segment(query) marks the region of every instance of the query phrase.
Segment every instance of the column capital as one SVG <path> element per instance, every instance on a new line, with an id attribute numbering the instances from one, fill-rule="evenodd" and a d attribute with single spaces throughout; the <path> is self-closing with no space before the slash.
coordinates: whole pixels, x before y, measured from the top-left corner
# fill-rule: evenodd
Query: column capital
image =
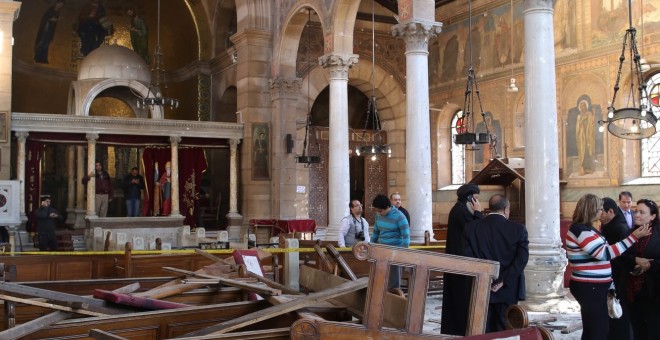
<path id="1" fill-rule="evenodd" d="M 523 6 L 523 13 L 524 11 L 533 10 L 546 10 L 552 12 L 554 11 L 554 5 L 556 1 L 557 0 L 525 0 Z"/>
<path id="2" fill-rule="evenodd" d="M 99 137 L 99 133 L 87 133 L 86 135 L 86 139 L 91 143 L 95 143 L 98 139 Z"/>
<path id="3" fill-rule="evenodd" d="M 229 142 L 230 148 L 234 149 L 241 143 L 241 139 L 230 139 Z"/>
<path id="4" fill-rule="evenodd" d="M 13 21 L 17 20 L 20 12 L 21 2 L 13 1 L 0 1 L 0 16 L 4 16 L 8 14 L 12 16 L 13 17 Z"/>
<path id="5" fill-rule="evenodd" d="M 302 87 L 302 78 L 291 78 L 277 77 L 269 80 L 271 95 L 272 99 L 285 98 L 296 98 L 300 94 L 300 90 Z"/>
<path id="6" fill-rule="evenodd" d="M 443 23 L 416 19 L 418 20 L 412 20 L 395 25 L 392 28 L 392 35 L 404 40 L 406 44 L 406 52 L 412 52 L 417 51 L 424 52 L 428 52 L 428 43 L 430 39 L 434 38 L 437 34 L 441 32 L 442 24 Z"/>
<path id="7" fill-rule="evenodd" d="M 29 132 L 27 131 L 16 131 L 15 134 L 17 138 L 20 143 L 24 143 L 28 137 L 29 136 Z"/>
<path id="8" fill-rule="evenodd" d="M 170 136 L 169 140 L 171 144 L 171 145 L 176 146 L 174 145 L 178 146 L 178 145 L 181 141 L 181 136 Z"/>
<path id="9" fill-rule="evenodd" d="M 318 59 L 321 66 L 328 69 L 329 73 L 331 79 L 348 79 L 348 69 L 359 62 L 359 56 L 354 54 L 327 54 L 322 56 Z"/>

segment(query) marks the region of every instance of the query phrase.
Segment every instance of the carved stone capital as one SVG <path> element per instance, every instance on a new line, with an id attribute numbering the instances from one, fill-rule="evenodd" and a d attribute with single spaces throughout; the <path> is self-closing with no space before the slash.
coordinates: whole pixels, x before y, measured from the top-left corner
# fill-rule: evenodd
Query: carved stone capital
<path id="1" fill-rule="evenodd" d="M 178 146 L 181 140 L 181 136 L 171 136 L 170 135 L 169 140 L 172 146 Z"/>
<path id="2" fill-rule="evenodd" d="M 241 139 L 229 139 L 229 142 L 230 148 L 235 149 L 241 143 Z"/>
<path id="3" fill-rule="evenodd" d="M 551 12 L 555 11 L 554 10 L 554 5 L 556 1 L 557 0 L 530 0 L 528 1 L 524 1 L 523 8 L 523 13 L 527 11 L 541 10 Z"/>
<path id="4" fill-rule="evenodd" d="M 99 134 L 97 133 L 87 133 L 86 135 L 86 139 L 87 139 L 89 143 L 94 143 L 98 140 L 99 136 Z"/>
<path id="5" fill-rule="evenodd" d="M 300 94 L 300 90 L 302 86 L 302 79 L 298 78 L 289 78 L 277 77 L 269 80 L 270 85 L 271 95 L 273 99 L 284 98 L 296 98 Z"/>
<path id="6" fill-rule="evenodd" d="M 430 39 L 434 38 L 437 34 L 441 32 L 442 23 L 438 22 L 416 20 L 411 21 L 399 24 L 392 27 L 392 35 L 404 40 L 406 44 L 406 52 L 417 51 L 428 52 L 428 43 Z"/>
<path id="7" fill-rule="evenodd" d="M 347 55 L 331 54 L 327 54 L 319 57 L 319 64 L 323 67 L 328 69 L 329 73 L 330 79 L 348 79 L 348 71 L 353 65 L 357 64 L 359 59 L 358 55 L 353 54 Z"/>
<path id="8" fill-rule="evenodd" d="M 17 138 L 19 143 L 25 143 L 25 142 L 29 135 L 29 132 L 27 131 L 17 131 L 15 134 Z"/>

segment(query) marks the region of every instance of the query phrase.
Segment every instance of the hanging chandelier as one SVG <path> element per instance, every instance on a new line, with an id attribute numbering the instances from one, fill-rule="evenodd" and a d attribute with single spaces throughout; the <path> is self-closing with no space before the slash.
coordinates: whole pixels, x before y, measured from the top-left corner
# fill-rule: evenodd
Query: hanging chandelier
<path id="1" fill-rule="evenodd" d="M 629 26 L 624 36 L 622 50 L 619 60 L 619 65 L 612 99 L 608 108 L 607 120 L 599 121 L 600 124 L 599 131 L 603 132 L 605 123 L 609 132 L 619 138 L 634 140 L 644 139 L 650 137 L 656 133 L 656 128 L 657 118 L 649 106 L 649 98 L 646 84 L 643 78 L 643 72 L 642 59 L 637 47 L 636 35 L 637 31 L 633 26 L 632 15 L 632 0 L 628 0 L 629 10 Z M 629 66 L 630 81 L 629 96 L 627 102 L 628 107 L 624 107 L 619 109 L 615 109 L 616 98 L 620 88 L 620 81 L 626 56 L 627 53 L 630 61 Z"/>
<path id="2" fill-rule="evenodd" d="M 380 120 L 377 107 L 375 91 L 375 15 L 374 0 L 372 6 L 372 64 L 370 81 L 372 86 L 371 93 L 368 103 L 365 125 L 362 135 L 362 139 L 365 144 L 363 145 L 356 146 L 355 151 L 357 156 L 371 155 L 373 160 L 375 160 L 377 155 L 382 154 L 391 157 L 391 149 L 390 145 L 384 143 L 384 133 L 381 128 Z M 367 129 L 369 128 L 376 132 L 367 137 Z M 370 142 L 375 144 L 367 144 Z"/>
<path id="3" fill-rule="evenodd" d="M 472 44 L 472 12 L 471 1 L 468 1 L 469 25 L 468 29 L 469 67 L 467 77 L 465 95 L 462 116 L 458 118 L 456 129 L 458 133 L 454 135 L 454 144 L 471 145 L 473 150 L 478 150 L 475 144 L 485 144 L 490 143 L 491 136 L 488 124 L 485 119 L 485 115 L 480 98 L 480 93 L 473 65 Z M 476 133 L 474 120 L 475 106 L 477 103 L 486 131 L 485 133 Z"/>
<path id="4" fill-rule="evenodd" d="M 308 144 L 309 128 L 311 124 L 311 118 L 310 91 L 310 85 L 311 79 L 308 75 L 307 86 L 307 115 L 305 125 L 305 132 L 303 144 L 303 148 L 302 155 L 295 157 L 297 163 L 301 163 L 307 166 L 312 164 L 316 164 L 321 163 L 321 156 L 308 155 Z M 311 20 L 311 9 L 308 9 L 308 20 L 306 24 L 306 44 L 307 48 L 306 53 L 306 59 L 307 67 L 311 66 L 310 65 L 310 52 L 311 46 L 310 42 L 311 28 L 310 24 Z M 309 68 L 309 71 L 311 75 L 311 68 Z"/>
<path id="5" fill-rule="evenodd" d="M 152 72 L 152 78 L 154 81 L 149 84 L 147 96 L 138 98 L 137 102 L 137 106 L 139 109 L 152 108 L 156 106 L 174 108 L 178 108 L 179 104 L 179 99 L 163 96 L 161 88 L 161 79 L 164 78 L 163 55 L 160 44 L 160 33 L 161 7 L 160 0 L 157 1 L 157 40 L 154 54 L 154 58 Z"/>

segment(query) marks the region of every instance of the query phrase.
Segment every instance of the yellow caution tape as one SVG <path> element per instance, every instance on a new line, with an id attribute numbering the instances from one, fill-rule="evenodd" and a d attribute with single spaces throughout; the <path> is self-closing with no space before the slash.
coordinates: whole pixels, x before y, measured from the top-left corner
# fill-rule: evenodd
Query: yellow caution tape
<path id="1" fill-rule="evenodd" d="M 46 255 L 69 256 L 105 255 L 124 255 L 125 251 L 67 251 L 57 252 L 35 251 L 33 252 L 0 252 L 0 254 L 13 255 Z M 195 254 L 195 249 L 183 249 L 181 250 L 135 250 L 131 251 L 131 255 L 157 255 L 180 254 Z M 315 248 L 257 248 L 260 250 L 271 253 L 290 253 L 294 252 L 305 253 L 311 253 L 315 252 Z M 236 249 L 209 249 L 203 251 L 213 254 L 231 254 Z M 410 246 L 409 249 L 444 249 L 446 246 Z M 353 247 L 343 247 L 341 248 L 335 248 L 341 252 L 351 252 Z"/>

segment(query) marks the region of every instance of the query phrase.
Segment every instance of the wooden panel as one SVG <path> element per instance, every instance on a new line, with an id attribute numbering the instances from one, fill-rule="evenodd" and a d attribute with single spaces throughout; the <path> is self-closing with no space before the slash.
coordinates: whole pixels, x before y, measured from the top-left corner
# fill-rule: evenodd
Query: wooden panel
<path id="1" fill-rule="evenodd" d="M 91 279 L 92 269 L 92 262 L 88 260 L 86 261 L 72 261 L 64 263 L 54 262 L 55 269 L 55 280 L 68 280 L 87 279 Z"/>
<path id="2" fill-rule="evenodd" d="M 44 263 L 32 263 L 29 265 L 17 265 L 17 281 L 22 281 L 51 280 L 51 268 L 52 262 L 46 262 Z"/>

